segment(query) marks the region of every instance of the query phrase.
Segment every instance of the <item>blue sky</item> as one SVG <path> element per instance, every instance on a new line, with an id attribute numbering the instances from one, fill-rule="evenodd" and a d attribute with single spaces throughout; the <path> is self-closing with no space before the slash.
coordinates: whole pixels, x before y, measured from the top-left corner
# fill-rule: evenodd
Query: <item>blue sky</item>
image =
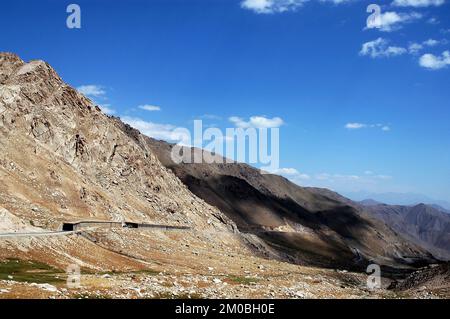
<path id="1" fill-rule="evenodd" d="M 414 192 L 450 202 L 450 0 L 347 1 L 251 0 L 235 0 L 73 1 L 81 6 L 81 29 L 67 29 L 66 24 L 68 2 L 59 0 L 33 1 L 16 0 L 3 3 L 0 13 L 0 50 L 18 53 L 24 60 L 41 59 L 50 63 L 65 81 L 88 94 L 107 111 L 137 124 L 147 134 L 167 137 L 174 127 L 192 127 L 193 119 L 202 118 L 205 124 L 223 129 L 236 125 L 229 117 L 237 117 L 251 125 L 251 117 L 262 117 L 280 128 L 281 167 L 286 175 L 299 184 L 326 187 L 342 192 Z M 380 4 L 381 16 L 368 29 L 366 21 L 370 14 L 365 10 L 370 3 Z"/>

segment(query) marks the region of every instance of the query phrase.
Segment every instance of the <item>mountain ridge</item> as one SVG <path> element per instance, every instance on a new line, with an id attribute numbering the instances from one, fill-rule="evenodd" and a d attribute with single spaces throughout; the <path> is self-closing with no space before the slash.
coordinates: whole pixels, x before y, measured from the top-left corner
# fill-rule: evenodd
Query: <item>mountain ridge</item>
<path id="1" fill-rule="evenodd" d="M 326 189 L 303 188 L 278 175 L 262 174 L 256 169 L 246 164 L 239 163 L 215 164 L 175 164 L 170 157 L 172 145 L 163 141 L 149 139 L 150 145 L 162 163 L 173 171 L 188 187 L 192 192 L 213 206 L 217 207 L 235 222 L 240 231 L 254 234 L 292 262 L 307 263 L 323 266 L 334 264 L 343 267 L 351 267 L 360 262 L 360 269 L 370 261 L 396 265 L 414 263 L 401 256 L 413 256 L 423 250 L 414 245 L 410 246 L 397 234 L 362 210 L 351 201 L 338 194 Z M 433 260 L 426 252 L 421 258 Z M 195 148 L 193 152 L 207 152 Z M 258 214 L 254 213 L 257 208 Z"/>

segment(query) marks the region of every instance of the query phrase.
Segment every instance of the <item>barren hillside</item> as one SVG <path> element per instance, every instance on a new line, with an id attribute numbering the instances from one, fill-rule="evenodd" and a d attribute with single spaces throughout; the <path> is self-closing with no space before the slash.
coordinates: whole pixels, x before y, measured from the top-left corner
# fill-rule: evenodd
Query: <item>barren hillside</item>
<path id="1" fill-rule="evenodd" d="M 414 265 L 426 264 L 435 260 L 427 251 L 409 242 L 378 220 L 373 218 L 363 210 L 354 205 L 351 201 L 331 191 L 300 187 L 282 177 L 269 174 L 261 174 L 259 170 L 242 163 L 221 164 L 174 164 L 170 156 L 173 145 L 148 138 L 149 144 L 165 166 L 171 169 L 189 188 L 192 192 L 210 204 L 217 207 L 235 222 L 241 232 L 253 234 L 264 241 L 272 250 L 260 252 L 274 258 L 302 264 L 330 267 L 342 267 L 364 269 L 368 263 L 373 262 L 392 267 L 406 267 Z"/>

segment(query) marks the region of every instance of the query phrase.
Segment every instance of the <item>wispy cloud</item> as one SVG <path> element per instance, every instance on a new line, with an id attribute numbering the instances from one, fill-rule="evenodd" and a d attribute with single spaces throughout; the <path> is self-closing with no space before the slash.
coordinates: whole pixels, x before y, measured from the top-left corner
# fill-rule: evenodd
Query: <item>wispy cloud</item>
<path id="1" fill-rule="evenodd" d="M 439 40 L 431 39 L 431 38 L 421 43 L 414 42 L 409 44 L 411 45 L 408 46 L 408 52 L 411 54 L 416 54 L 426 47 L 431 47 L 447 42 L 444 40 Z"/>
<path id="2" fill-rule="evenodd" d="M 322 173 L 314 175 L 314 179 L 321 181 L 328 181 L 332 182 L 339 181 L 347 181 L 349 182 L 354 181 L 358 181 L 373 182 L 379 180 L 389 180 L 393 177 L 389 175 L 377 174 L 371 171 L 367 171 L 362 175 L 354 174 L 347 175 L 349 174 L 336 174 Z"/>
<path id="3" fill-rule="evenodd" d="M 278 169 L 270 171 L 270 173 L 280 175 L 286 175 L 290 176 L 299 174 L 299 171 L 297 169 L 293 168 L 278 168 Z"/>
<path id="4" fill-rule="evenodd" d="M 445 0 L 394 0 L 391 5 L 402 7 L 422 7 L 439 6 L 445 3 Z"/>
<path id="5" fill-rule="evenodd" d="M 101 110 L 106 114 L 111 115 L 116 113 L 116 111 L 112 108 L 110 104 L 104 103 L 107 99 L 108 101 L 106 94 L 107 94 L 106 90 L 103 86 L 99 85 L 89 84 L 91 85 L 84 85 L 77 87 L 78 92 L 79 92 L 84 95 L 91 99 L 94 103 L 98 105 Z"/>
<path id="6" fill-rule="evenodd" d="M 229 121 L 233 123 L 236 127 L 243 128 L 251 128 L 249 127 L 258 128 L 276 128 L 281 126 L 284 125 L 284 122 L 280 117 L 268 118 L 264 116 L 254 116 L 250 117 L 250 119 L 246 121 L 240 117 L 239 117 L 234 116 L 229 118 Z"/>
<path id="7" fill-rule="evenodd" d="M 439 19 L 435 17 L 432 17 L 428 19 L 427 22 L 428 23 L 434 25 L 436 25 L 440 23 Z"/>
<path id="8" fill-rule="evenodd" d="M 89 97 L 96 97 L 94 98 L 104 97 L 106 94 L 106 92 L 103 86 L 97 85 L 83 85 L 76 88 L 81 93 Z"/>
<path id="9" fill-rule="evenodd" d="M 144 105 L 139 105 L 138 108 L 148 111 L 159 111 L 162 109 L 158 106 L 146 104 Z"/>
<path id="10" fill-rule="evenodd" d="M 241 7 L 252 11 L 258 14 L 267 14 L 280 13 L 290 11 L 295 11 L 300 7 L 309 0 L 245 0 L 241 2 Z"/>
<path id="11" fill-rule="evenodd" d="M 102 111 L 106 114 L 111 115 L 115 114 L 117 112 L 113 109 L 112 109 L 110 104 L 101 104 L 97 103 L 97 104 Z"/>
<path id="12" fill-rule="evenodd" d="M 377 124 L 369 124 L 354 122 L 349 122 L 351 123 L 347 123 L 344 127 L 349 130 L 356 130 L 366 128 L 378 128 L 382 130 L 383 131 L 389 131 L 391 130 L 390 126 L 379 123 Z"/>
<path id="13" fill-rule="evenodd" d="M 398 56 L 407 53 L 407 51 L 405 48 L 396 46 L 389 46 L 388 44 L 389 42 L 385 39 L 380 37 L 378 39 L 364 43 L 359 53 L 360 55 L 365 56 L 369 56 L 372 58 L 389 57 Z"/>
<path id="14" fill-rule="evenodd" d="M 181 131 L 177 130 L 175 126 L 170 124 L 163 124 L 150 122 L 139 118 L 125 116 L 122 119 L 122 121 L 139 130 L 143 134 L 153 138 L 167 141 L 171 142 L 176 141 L 184 141 L 189 139 L 188 137 L 183 135 Z"/>
<path id="15" fill-rule="evenodd" d="M 448 51 L 444 51 L 441 56 L 437 56 L 433 54 L 428 53 L 421 56 L 419 60 L 419 65 L 427 69 L 434 70 L 436 70 L 444 68 L 450 65 L 450 52 Z"/>
<path id="16" fill-rule="evenodd" d="M 309 174 L 299 172 L 297 169 L 293 168 L 280 168 L 273 170 L 268 172 L 268 173 L 285 177 L 296 183 L 300 184 L 304 182 L 304 181 L 308 181 L 312 178 Z"/>
<path id="17" fill-rule="evenodd" d="M 366 124 L 360 123 L 347 123 L 345 126 L 345 128 L 350 129 L 360 129 L 366 127 Z"/>
<path id="18" fill-rule="evenodd" d="M 387 12 L 381 13 L 366 26 L 366 29 L 371 29 L 375 28 L 385 32 L 389 32 L 399 30 L 405 23 L 409 23 L 422 18 L 422 14 L 416 12 L 406 13 L 398 13 L 394 11 L 389 11 Z"/>

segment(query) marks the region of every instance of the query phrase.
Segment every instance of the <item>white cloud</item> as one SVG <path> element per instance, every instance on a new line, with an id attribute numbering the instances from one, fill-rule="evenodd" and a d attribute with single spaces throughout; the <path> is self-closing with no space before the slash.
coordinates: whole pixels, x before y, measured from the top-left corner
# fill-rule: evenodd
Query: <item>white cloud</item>
<path id="1" fill-rule="evenodd" d="M 366 124 L 360 123 L 347 123 L 345 126 L 345 128 L 350 129 L 360 129 L 366 127 Z"/>
<path id="2" fill-rule="evenodd" d="M 431 39 L 431 38 L 427 40 L 422 42 L 423 43 L 418 43 L 414 42 L 410 44 L 408 48 L 408 52 L 411 54 L 416 54 L 420 51 L 425 47 L 432 47 L 437 45 L 446 43 L 446 40 L 439 40 Z"/>
<path id="3" fill-rule="evenodd" d="M 329 180 L 331 177 L 331 175 L 327 173 L 321 173 L 317 175 L 316 174 L 315 179 L 320 180 Z"/>
<path id="4" fill-rule="evenodd" d="M 423 45 L 418 43 L 411 43 L 408 48 L 409 53 L 412 54 L 416 54 L 421 50 L 423 49 Z"/>
<path id="5" fill-rule="evenodd" d="M 425 68 L 433 70 L 436 70 L 444 68 L 450 65 L 450 52 L 448 51 L 444 51 L 441 56 L 437 56 L 428 53 L 421 56 L 419 60 L 419 65 Z"/>
<path id="6" fill-rule="evenodd" d="M 381 13 L 367 25 L 366 29 L 371 29 L 376 28 L 380 30 L 385 32 L 389 32 L 397 30 L 401 28 L 403 24 L 411 22 L 418 19 L 422 18 L 422 14 L 414 12 L 410 13 L 399 13 L 392 11 L 388 11 L 390 12 Z"/>
<path id="7" fill-rule="evenodd" d="M 297 169 L 293 168 L 281 168 L 274 170 L 270 171 L 271 174 L 282 175 L 298 175 L 299 173 L 299 171 Z"/>
<path id="8" fill-rule="evenodd" d="M 427 23 L 435 25 L 440 23 L 440 22 L 436 17 L 432 17 L 428 19 L 427 22 Z"/>
<path id="9" fill-rule="evenodd" d="M 162 109 L 158 106 L 151 105 L 145 104 L 147 105 L 139 105 L 138 108 L 148 111 L 159 111 Z"/>
<path id="10" fill-rule="evenodd" d="M 153 138 L 168 141 L 190 141 L 190 138 L 188 136 L 184 136 L 180 131 L 177 131 L 175 126 L 170 124 L 162 124 L 150 122 L 139 118 L 127 117 L 123 117 L 122 121 L 137 129 L 143 134 Z"/>
<path id="11" fill-rule="evenodd" d="M 300 7 L 309 0 L 245 0 L 241 2 L 241 7 L 252 11 L 258 14 L 263 14 L 280 13 L 290 11 L 294 11 Z"/>
<path id="12" fill-rule="evenodd" d="M 354 130 L 366 128 L 378 128 L 382 130 L 383 131 L 390 131 L 390 127 L 386 125 L 378 123 L 379 124 L 369 124 L 354 122 L 350 122 L 345 125 L 345 128 L 350 130 Z"/>
<path id="13" fill-rule="evenodd" d="M 369 56 L 373 58 L 385 57 L 389 57 L 401 55 L 406 53 L 408 51 L 404 48 L 395 46 L 388 46 L 388 41 L 382 38 L 378 38 L 378 39 L 364 43 L 359 53 L 360 55 L 365 56 Z"/>
<path id="14" fill-rule="evenodd" d="M 295 177 L 298 179 L 303 180 L 309 180 L 311 179 L 310 175 L 306 174 L 299 174 Z"/>
<path id="15" fill-rule="evenodd" d="M 423 43 L 428 46 L 434 46 L 440 43 L 440 41 L 433 39 L 429 39 L 423 42 Z"/>
<path id="16" fill-rule="evenodd" d="M 106 114 L 111 115 L 116 113 L 117 112 L 113 109 L 112 109 L 110 104 L 101 103 L 97 100 L 101 100 L 103 101 L 107 100 L 106 93 L 106 91 L 103 86 L 97 85 L 83 85 L 78 87 L 77 86 L 78 93 L 79 92 L 84 95 L 91 99 L 93 103 L 94 103 Z"/>
<path id="17" fill-rule="evenodd" d="M 402 7 L 421 7 L 438 6 L 442 5 L 446 1 L 442 0 L 394 0 L 391 5 Z"/>
<path id="18" fill-rule="evenodd" d="M 271 174 L 283 176 L 287 178 L 293 182 L 299 184 L 303 184 L 304 181 L 308 181 L 312 179 L 313 178 L 309 175 L 305 173 L 300 173 L 297 169 L 293 168 L 279 168 L 274 170 L 269 171 L 267 172 Z"/>
<path id="19" fill-rule="evenodd" d="M 268 118 L 267 118 L 263 116 L 253 116 L 247 121 L 239 117 L 234 116 L 229 118 L 229 121 L 233 123 L 236 127 L 243 128 L 251 128 L 249 127 L 258 128 L 276 128 L 281 126 L 285 123 L 284 122 L 280 117 Z"/>
<path id="20" fill-rule="evenodd" d="M 115 114 L 117 112 L 113 109 L 112 109 L 110 104 L 98 104 L 99 108 L 106 114 L 111 115 Z"/>
<path id="21" fill-rule="evenodd" d="M 89 97 L 97 97 L 97 98 L 105 96 L 106 92 L 102 86 L 96 85 L 83 85 L 79 87 L 77 87 L 77 89 L 78 91 L 83 94 Z"/>

